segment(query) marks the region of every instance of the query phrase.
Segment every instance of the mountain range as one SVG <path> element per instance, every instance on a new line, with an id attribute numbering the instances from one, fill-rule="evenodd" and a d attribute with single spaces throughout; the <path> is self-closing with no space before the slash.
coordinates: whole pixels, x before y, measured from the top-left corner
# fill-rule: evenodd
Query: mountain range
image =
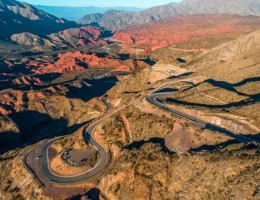
<path id="1" fill-rule="evenodd" d="M 97 7 L 93 6 L 83 7 L 76 7 L 56 6 L 51 6 L 35 5 L 35 7 L 44 11 L 60 18 L 64 18 L 68 20 L 72 20 L 75 21 L 83 17 L 84 15 L 96 13 L 103 13 L 109 10 L 116 10 L 131 11 L 135 11 L 135 12 L 143 10 L 144 9 L 132 7 Z"/>
<path id="2" fill-rule="evenodd" d="M 28 4 L 23 2 L 19 2 L 14 0 L 0 0 L 0 31 L 1 29 L 0 39 L 10 39 L 10 35 L 23 32 L 28 32 L 39 35 L 44 35 L 48 34 L 76 26 L 76 22 L 71 22 L 64 19 L 61 19 L 47 13 Z"/>
<path id="3" fill-rule="evenodd" d="M 260 2 L 257 0 L 231 0 L 227 1 L 223 0 L 184 0 L 179 3 L 172 3 L 165 5 L 150 8 L 140 12 L 135 12 L 119 11 L 111 10 L 106 12 L 102 14 L 100 13 L 87 15 L 80 19 L 77 23 L 84 24 L 91 24 L 96 23 L 105 28 L 110 29 L 115 29 L 148 23 L 159 21 L 172 16 L 179 14 L 221 14 L 219 13 L 228 14 L 238 14 L 244 16 L 249 15 L 253 15 L 260 16 Z"/>

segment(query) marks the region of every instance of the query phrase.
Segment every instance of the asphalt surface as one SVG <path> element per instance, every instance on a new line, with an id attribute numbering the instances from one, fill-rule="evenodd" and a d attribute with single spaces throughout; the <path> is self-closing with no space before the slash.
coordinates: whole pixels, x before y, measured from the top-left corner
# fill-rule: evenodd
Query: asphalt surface
<path id="1" fill-rule="evenodd" d="M 60 176 L 52 172 L 49 167 L 49 148 L 58 138 L 50 140 L 42 146 L 42 155 L 37 159 L 40 159 L 40 163 L 42 167 L 41 170 L 42 173 L 49 181 L 57 183 L 68 183 L 77 182 L 94 176 L 103 171 L 108 164 L 110 159 L 110 154 L 103 145 L 96 141 L 93 136 L 95 129 L 103 120 L 110 115 L 105 116 L 91 124 L 83 133 L 84 139 L 94 147 L 95 147 L 100 155 L 100 159 L 98 163 L 94 167 L 88 171 L 78 175 L 74 176 Z M 153 93 L 147 96 L 147 101 L 154 105 L 166 110 L 176 115 L 199 125 L 203 127 L 229 136 L 241 142 L 260 142 L 245 136 L 235 134 L 227 130 L 213 124 L 208 123 L 204 121 L 167 106 L 160 102 L 157 98 L 165 97 L 176 94 L 176 91 L 172 92 L 158 92 L 163 86 L 168 85 L 173 83 L 167 83 L 153 91 Z M 102 100 L 107 107 L 108 110 L 112 109 L 112 106 L 107 102 L 107 98 L 103 96 Z"/>
<path id="2" fill-rule="evenodd" d="M 151 94 L 147 97 L 147 101 L 154 105 L 164 109 L 180 117 L 190 121 L 199 125 L 203 127 L 211 130 L 216 131 L 222 134 L 228 135 L 228 136 L 232 137 L 240 142 L 255 142 L 259 143 L 259 141 L 246 136 L 234 134 L 234 133 L 216 125 L 212 124 L 209 123 L 189 115 L 184 113 L 180 111 L 169 107 L 160 102 L 159 102 L 157 98 L 167 97 L 171 95 L 171 96 L 177 93 L 176 91 L 174 92 L 164 92 L 166 93 L 160 92 L 156 93 L 162 86 L 161 87 L 157 89 Z M 169 83 L 162 85 L 164 86 L 172 84 L 173 83 Z"/>
<path id="3" fill-rule="evenodd" d="M 109 103 L 107 101 L 107 97 L 102 96 L 104 97 L 102 97 L 102 101 L 106 106 L 108 111 L 109 110 L 113 108 L 113 106 Z"/>
<path id="4" fill-rule="evenodd" d="M 67 183 L 76 182 L 92 177 L 101 172 L 106 167 L 109 162 L 110 158 L 110 155 L 106 148 L 104 147 L 100 144 L 93 138 L 93 134 L 95 130 L 95 129 L 107 116 L 105 117 L 100 119 L 91 124 L 83 133 L 84 139 L 97 149 L 99 154 L 100 154 L 100 159 L 99 161 L 93 168 L 86 172 L 75 176 L 60 176 L 52 172 L 49 167 L 49 149 L 50 147 L 58 138 L 49 141 L 45 144 L 43 145 L 42 150 L 42 156 L 39 158 L 42 166 L 41 170 L 43 174 L 49 181 L 57 183 Z M 111 109 L 112 107 L 106 100 L 105 98 L 101 100 L 107 105 L 108 109 Z"/>

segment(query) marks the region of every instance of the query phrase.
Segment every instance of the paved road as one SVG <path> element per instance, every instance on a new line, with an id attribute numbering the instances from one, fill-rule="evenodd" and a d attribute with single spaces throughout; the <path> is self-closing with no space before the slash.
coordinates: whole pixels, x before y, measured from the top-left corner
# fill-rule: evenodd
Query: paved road
<path id="1" fill-rule="evenodd" d="M 100 159 L 98 163 L 94 167 L 88 171 L 78 175 L 74 176 L 60 176 L 52 172 L 49 167 L 49 149 L 52 144 L 57 140 L 57 138 L 49 141 L 43 145 L 42 150 L 42 156 L 39 157 L 40 161 L 42 167 L 41 170 L 43 174 L 49 181 L 57 183 L 68 183 L 80 181 L 94 176 L 102 171 L 108 165 L 110 158 L 110 154 L 103 145 L 96 141 L 93 136 L 95 129 L 103 120 L 118 111 L 117 110 L 97 120 L 93 123 L 85 130 L 83 135 L 86 141 L 88 141 L 91 145 L 97 149 L 100 155 Z M 157 100 L 157 98 L 162 97 L 166 97 L 173 94 L 177 93 L 176 91 L 170 92 L 159 92 L 160 89 L 167 85 L 173 84 L 171 83 L 166 83 L 153 91 L 153 93 L 147 96 L 147 100 L 152 104 L 168 111 L 178 116 L 200 125 L 205 128 L 215 131 L 217 131 L 221 133 L 232 137 L 241 142 L 260 142 L 245 136 L 237 135 L 227 130 L 213 124 L 208 123 L 204 121 L 167 106 Z M 110 111 L 113 107 L 106 101 L 106 97 L 103 97 L 102 100 Z M 123 109 L 135 102 L 133 102 L 120 109 Z"/>
<path id="2" fill-rule="evenodd" d="M 177 93 L 176 91 L 172 92 L 164 92 L 166 93 L 156 91 L 160 90 L 163 86 L 170 85 L 173 83 L 166 83 L 157 89 L 153 91 L 153 93 L 148 96 L 147 99 L 150 103 L 166 110 L 178 116 L 188 120 L 192 122 L 202 126 L 203 127 L 229 136 L 241 142 L 255 142 L 259 143 L 259 141 L 246 136 L 238 135 L 235 134 L 223 128 L 216 125 L 212 124 L 209 123 L 194 117 L 182 112 L 175 109 L 169 107 L 158 101 L 157 98 L 162 97 L 167 97 L 171 95 L 171 96 Z"/>
<path id="3" fill-rule="evenodd" d="M 90 178 L 99 173 L 105 168 L 109 161 L 110 157 L 110 155 L 108 151 L 92 137 L 92 135 L 95 129 L 103 120 L 103 118 L 90 125 L 84 132 L 84 138 L 90 142 L 98 151 L 100 155 L 100 159 L 98 163 L 91 169 L 88 171 L 81 174 L 79 174 L 75 176 L 60 176 L 52 172 L 49 167 L 49 154 L 48 156 L 50 146 L 57 140 L 55 139 L 51 140 L 46 143 L 42 148 L 42 155 L 41 160 L 42 172 L 46 178 L 50 181 L 58 183 L 68 183 L 80 181 L 84 179 Z"/>
<path id="4" fill-rule="evenodd" d="M 107 114 L 99 119 L 95 120 L 94 121 L 83 133 L 84 139 L 97 149 L 99 154 L 100 154 L 100 159 L 98 163 L 91 169 L 88 171 L 81 174 L 79 174 L 75 176 L 60 176 L 51 171 L 49 167 L 49 149 L 50 147 L 58 138 L 53 139 L 48 141 L 47 143 L 42 146 L 41 154 L 43 154 L 39 157 L 40 163 L 41 169 L 40 169 L 45 178 L 46 178 L 51 182 L 60 183 L 62 184 L 76 182 L 92 177 L 98 174 L 103 171 L 108 164 L 110 159 L 110 154 L 103 145 L 99 143 L 94 139 L 93 134 L 97 126 L 106 118 L 107 118 L 120 110 L 121 110 L 135 103 L 135 101 L 132 101 L 127 105 L 123 107 L 119 108 L 115 108 L 115 110 L 111 112 L 107 112 Z M 101 99 L 106 105 L 109 110 L 107 111 L 110 111 L 113 107 L 107 102 L 105 97 Z"/>
<path id="5" fill-rule="evenodd" d="M 109 103 L 107 101 L 107 97 L 106 96 L 104 97 L 103 95 L 102 100 L 102 101 L 106 106 L 108 111 L 109 110 L 113 108 L 113 106 Z"/>
<path id="6" fill-rule="evenodd" d="M 39 158 L 42 166 L 41 170 L 43 174 L 49 181 L 59 183 L 68 183 L 80 181 L 94 176 L 95 175 L 101 172 L 106 167 L 109 162 L 110 156 L 109 152 L 100 144 L 93 138 L 93 134 L 95 130 L 95 129 L 104 119 L 108 117 L 109 116 L 105 116 L 105 117 L 98 120 L 93 123 L 86 129 L 84 131 L 83 135 L 85 140 L 88 141 L 91 145 L 97 149 L 100 155 L 100 159 L 98 163 L 91 169 L 88 171 L 81 174 L 79 174 L 75 176 L 60 176 L 51 171 L 49 167 L 49 149 L 50 147 L 58 138 L 53 139 L 44 144 L 42 148 L 42 156 Z M 112 109 L 112 106 L 107 102 L 105 97 L 101 99 L 104 102 L 108 109 Z"/>

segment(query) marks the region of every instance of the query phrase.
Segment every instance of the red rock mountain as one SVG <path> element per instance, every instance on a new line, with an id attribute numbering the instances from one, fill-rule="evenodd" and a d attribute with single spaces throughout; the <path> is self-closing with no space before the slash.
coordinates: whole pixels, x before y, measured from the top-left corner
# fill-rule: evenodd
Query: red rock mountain
<path id="1" fill-rule="evenodd" d="M 116 32 L 113 37 L 114 39 L 123 41 L 126 45 L 138 45 L 148 50 L 154 50 L 163 47 L 176 44 L 182 44 L 187 42 L 196 41 L 200 41 L 200 44 L 205 43 L 209 40 L 210 41 L 214 41 L 214 38 L 218 40 L 228 40 L 237 38 L 240 34 L 248 33 L 260 27 L 260 17 L 253 16 L 245 17 L 240 16 L 236 15 L 224 15 L 221 14 L 217 15 L 192 15 L 182 16 L 180 15 L 169 18 L 160 22 L 133 27 L 123 29 Z"/>
<path id="2" fill-rule="evenodd" d="M 130 72 L 138 69 L 142 69 L 150 65 L 142 61 L 132 59 L 124 60 L 124 61 L 120 59 L 107 57 L 99 57 L 94 54 L 87 54 L 77 51 L 75 52 L 70 52 L 58 55 L 58 59 L 55 63 L 35 62 L 31 62 L 27 63 L 27 67 L 31 68 L 33 73 L 37 74 L 56 73 L 65 73 L 73 71 L 81 71 L 88 68 L 105 69 L 109 69 L 115 71 L 119 71 Z"/>

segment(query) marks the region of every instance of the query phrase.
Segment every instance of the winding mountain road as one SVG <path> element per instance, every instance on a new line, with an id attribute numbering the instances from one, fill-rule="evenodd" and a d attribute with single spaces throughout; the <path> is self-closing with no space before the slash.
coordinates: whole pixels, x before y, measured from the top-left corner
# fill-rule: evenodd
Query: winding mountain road
<path id="1" fill-rule="evenodd" d="M 56 174 L 50 169 L 49 164 L 49 150 L 50 146 L 58 139 L 54 139 L 49 141 L 45 144 L 44 145 L 42 149 L 42 155 L 41 160 L 42 172 L 47 179 L 52 182 L 61 183 L 67 183 L 76 182 L 92 177 L 97 174 L 101 172 L 105 168 L 109 161 L 110 157 L 110 155 L 106 148 L 104 147 L 95 140 L 92 135 L 93 135 L 95 129 L 104 119 L 102 118 L 89 126 L 84 132 L 83 135 L 86 141 L 90 142 L 98 151 L 100 155 L 100 159 L 98 163 L 91 169 L 88 171 L 81 174 L 79 174 L 75 176 L 60 176 Z"/>
<path id="2" fill-rule="evenodd" d="M 97 142 L 93 136 L 93 134 L 97 126 L 105 119 L 109 117 L 119 111 L 135 103 L 135 101 L 132 101 L 123 107 L 112 110 L 113 107 L 107 102 L 107 98 L 103 96 L 102 100 L 105 105 L 106 105 L 108 110 L 106 114 L 102 117 L 98 119 L 93 121 L 84 131 L 83 136 L 85 140 L 98 150 L 98 152 L 100 155 L 100 159 L 96 165 L 93 168 L 86 172 L 73 176 L 61 176 L 52 171 L 49 166 L 49 149 L 52 144 L 58 139 L 63 137 L 61 137 L 50 140 L 42 146 L 41 154 L 42 155 L 37 158 L 40 160 L 40 164 L 41 168 L 40 170 L 46 179 L 47 179 L 51 182 L 63 184 L 69 183 L 76 182 L 92 177 L 102 172 L 108 164 L 110 159 L 110 154 L 105 147 L 101 144 Z M 111 111 L 113 112 L 108 112 Z"/>
<path id="3" fill-rule="evenodd" d="M 49 149 L 50 147 L 58 138 L 53 139 L 44 144 L 42 148 L 42 156 L 39 158 L 42 166 L 41 171 L 42 173 L 49 181 L 57 183 L 67 183 L 76 182 L 92 177 L 97 174 L 101 172 L 107 165 L 109 161 L 110 157 L 110 155 L 106 148 L 104 147 L 94 139 L 93 134 L 95 130 L 96 127 L 106 118 L 111 115 L 109 115 L 97 120 L 84 130 L 83 136 L 85 140 L 98 150 L 98 152 L 100 155 L 100 159 L 96 165 L 93 168 L 86 172 L 73 176 L 61 176 L 55 173 L 50 169 L 49 164 Z M 103 96 L 102 100 L 105 105 L 106 105 L 108 110 L 112 109 L 112 105 L 107 102 L 107 98 Z"/>
<path id="4" fill-rule="evenodd" d="M 162 87 L 173 84 L 172 81 L 161 86 L 157 89 L 153 91 L 153 93 L 147 96 L 147 101 L 156 106 L 166 110 L 180 117 L 190 121 L 210 130 L 220 132 L 218 133 L 224 134 L 233 138 L 240 142 L 255 142 L 259 143 L 259 141 L 246 136 L 240 135 L 235 134 L 230 131 L 223 128 L 214 124 L 209 123 L 192 116 L 189 115 L 180 111 L 169 107 L 158 101 L 158 98 L 163 97 L 167 97 L 171 95 L 171 96 L 177 93 L 176 91 L 174 92 L 159 92 L 157 93 Z"/>
<path id="5" fill-rule="evenodd" d="M 56 174 L 50 169 L 49 164 L 49 148 L 58 138 L 53 139 L 44 144 L 41 151 L 42 156 L 39 156 L 41 169 L 42 174 L 51 182 L 60 183 L 68 183 L 77 182 L 94 176 L 102 172 L 108 164 L 110 159 L 110 154 L 108 150 L 94 139 L 93 134 L 96 128 L 104 119 L 136 102 L 134 101 L 123 107 L 105 115 L 99 119 L 95 120 L 91 124 L 90 126 L 85 129 L 83 135 L 85 140 L 98 150 L 98 152 L 100 155 L 100 159 L 94 167 L 88 171 L 74 176 L 61 176 Z M 160 102 L 157 98 L 163 97 L 167 97 L 173 95 L 177 93 L 177 91 L 169 92 L 159 92 L 160 89 L 167 85 L 173 84 L 173 82 L 170 82 L 163 85 L 156 89 L 150 94 L 146 98 L 148 102 L 158 107 L 166 110 L 180 117 L 190 121 L 199 125 L 203 127 L 229 136 L 241 142 L 260 142 L 245 136 L 235 134 L 221 127 L 209 123 L 175 109 L 169 107 Z M 112 110 L 113 107 L 107 102 L 107 98 L 103 96 L 102 100 L 107 107 L 108 111 Z"/>

